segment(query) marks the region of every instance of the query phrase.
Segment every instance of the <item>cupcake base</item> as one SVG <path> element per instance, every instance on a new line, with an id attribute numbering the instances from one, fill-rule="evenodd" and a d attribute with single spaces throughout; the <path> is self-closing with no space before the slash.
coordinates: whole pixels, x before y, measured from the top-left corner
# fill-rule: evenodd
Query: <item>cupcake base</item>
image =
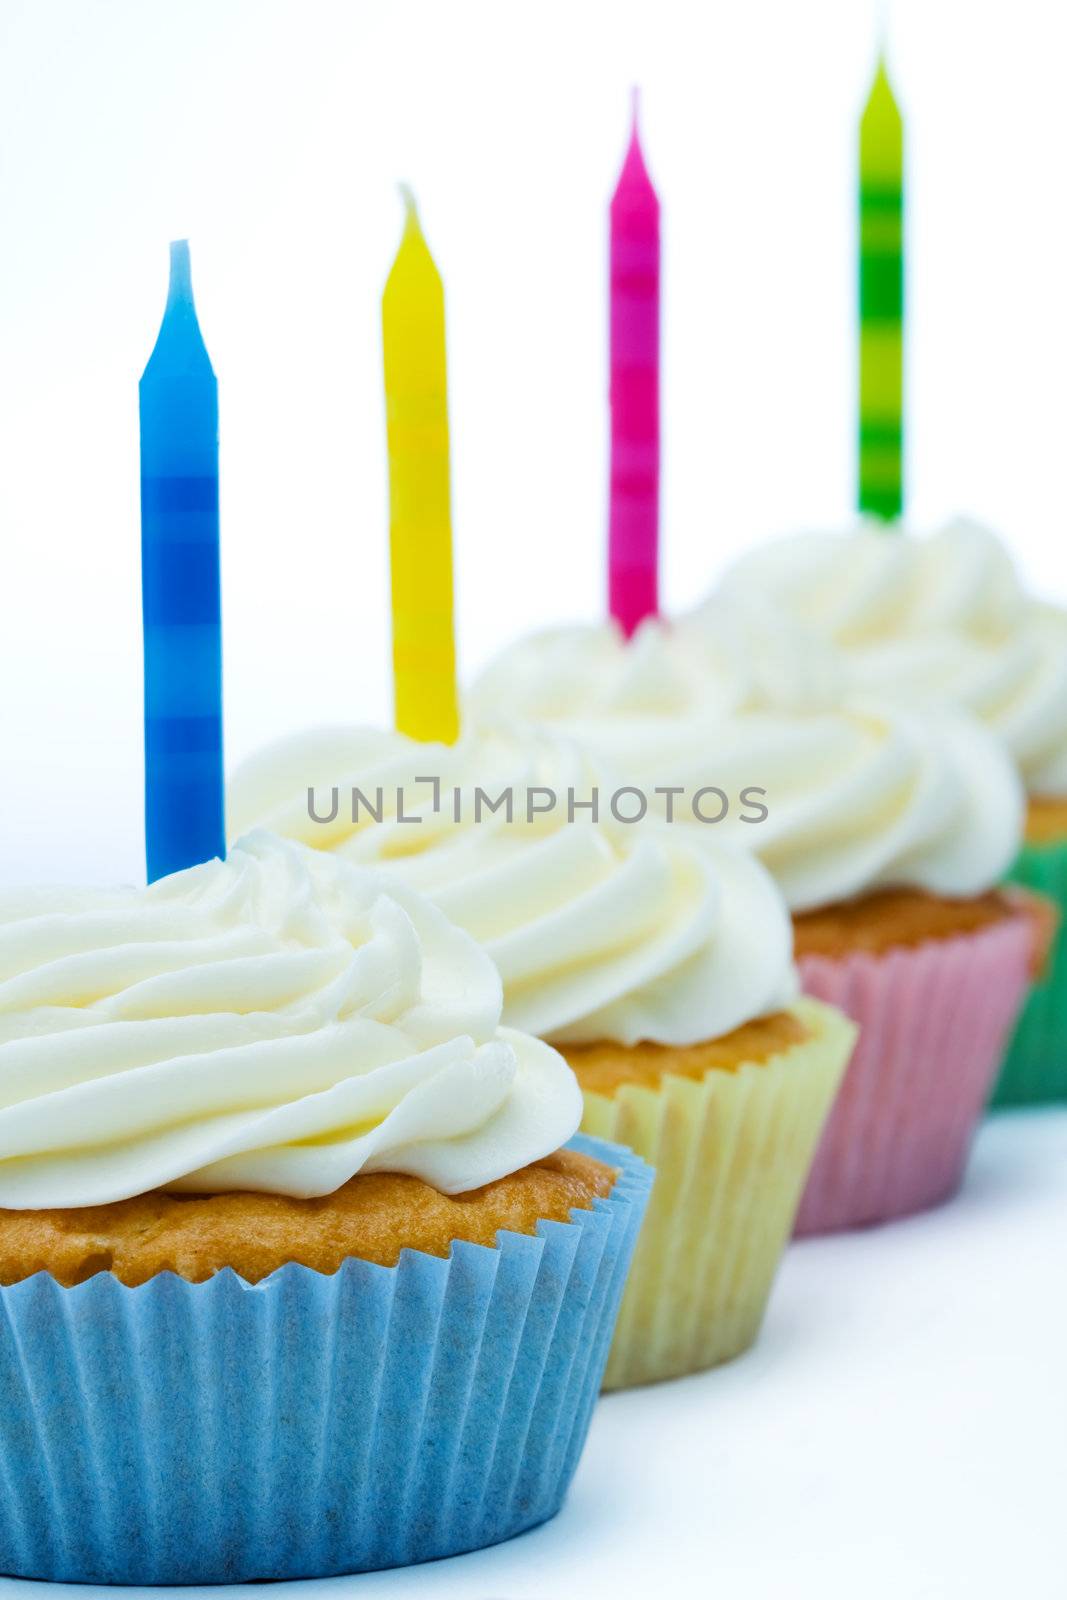
<path id="1" fill-rule="evenodd" d="M 550 1518 L 559 1508 L 583 1447 L 652 1173 L 631 1152 L 579 1137 L 572 1145 L 621 1169 L 612 1193 L 564 1222 L 540 1222 L 535 1235 L 500 1232 L 496 1248 L 457 1242 L 446 1259 L 406 1249 L 395 1268 L 349 1258 L 332 1277 L 289 1264 L 252 1286 L 228 1270 L 198 1285 L 164 1272 L 133 1289 L 104 1272 L 68 1289 L 43 1272 L 0 1290 L 0 1573 L 30 1578 L 113 1584 L 203 1584 L 334 1575 L 421 1562 L 500 1542 Z"/>
<path id="2" fill-rule="evenodd" d="M 226 1268 L 253 1285 L 292 1262 L 331 1276 L 350 1258 L 394 1268 L 405 1250 L 446 1258 L 458 1241 L 492 1247 L 501 1231 L 532 1235 L 540 1221 L 566 1222 L 575 1208 L 588 1209 L 595 1197 L 606 1197 L 614 1186 L 615 1170 L 573 1149 L 559 1151 L 475 1190 L 449 1197 L 413 1175 L 360 1172 L 327 1195 L 303 1198 L 251 1190 L 208 1195 L 154 1191 L 124 1200 L 83 1208 L 0 1211 L 0 1285 L 12 1285 L 41 1270 L 69 1288 L 105 1270 L 127 1286 L 138 1287 L 165 1271 L 190 1284 L 204 1283 Z"/>
<path id="3" fill-rule="evenodd" d="M 860 1025 L 859 1040 L 818 1149 L 797 1220 L 797 1234 L 818 1234 L 880 1222 L 926 1209 L 949 1198 L 960 1186 L 973 1136 L 1029 984 L 1035 933 L 1031 916 L 1020 910 L 967 934 L 885 951 L 838 957 L 803 954 L 797 962 L 805 992 L 840 1007 Z"/>
<path id="4" fill-rule="evenodd" d="M 855 1028 L 835 1010 L 804 999 L 794 1009 L 806 1032 L 805 1040 L 761 1062 L 741 1061 L 729 1069 L 712 1068 L 700 1081 L 667 1073 L 655 1088 L 628 1082 L 610 1096 L 585 1092 L 585 1130 L 626 1143 L 646 1157 L 656 1168 L 655 1186 L 629 1278 L 605 1376 L 605 1387 L 611 1389 L 663 1380 L 702 1370 L 736 1356 L 751 1345 L 759 1330 L 780 1256 L 790 1233 L 814 1149 L 855 1038 Z"/>

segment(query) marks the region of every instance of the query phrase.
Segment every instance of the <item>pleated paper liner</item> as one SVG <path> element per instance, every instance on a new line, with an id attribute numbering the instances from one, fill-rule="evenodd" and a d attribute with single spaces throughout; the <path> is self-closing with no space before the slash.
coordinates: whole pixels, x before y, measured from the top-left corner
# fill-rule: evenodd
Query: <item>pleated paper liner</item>
<path id="1" fill-rule="evenodd" d="M 1060 922 L 1044 968 L 1025 1005 L 994 1090 L 992 1105 L 1005 1106 L 1067 1100 L 1067 840 L 1025 845 L 1011 873 L 1012 881 L 1047 896 L 1060 910 Z"/>
<path id="2" fill-rule="evenodd" d="M 631 1152 L 579 1137 L 573 1145 L 621 1169 L 612 1194 L 564 1223 L 542 1221 L 534 1236 L 501 1232 L 496 1249 L 457 1242 L 448 1260 L 406 1250 L 394 1269 L 350 1259 L 331 1277 L 291 1264 L 252 1287 L 228 1270 L 197 1286 L 166 1273 L 135 1289 L 104 1273 L 70 1289 L 43 1273 L 0 1291 L 0 1572 L 28 1577 L 121 1584 L 195 1584 L 338 1574 L 419 1562 L 500 1542 L 553 1516 L 562 1502 L 584 1443 L 652 1174 Z"/>
<path id="3" fill-rule="evenodd" d="M 1029 985 L 1034 936 L 1032 918 L 1022 913 L 972 933 L 873 956 L 864 952 L 840 959 L 809 956 L 798 962 L 804 991 L 840 1008 L 860 1025 L 859 1041 L 820 1142 L 797 1220 L 797 1234 L 817 1234 L 884 1221 L 926 1209 L 951 1197 L 961 1183 L 972 1140 Z"/>
<path id="4" fill-rule="evenodd" d="M 796 1008 L 812 1036 L 762 1064 L 746 1063 L 732 1071 L 713 1069 L 700 1081 L 667 1075 L 656 1089 L 627 1084 L 611 1097 L 586 1093 L 584 1129 L 631 1146 L 657 1169 L 652 1197 L 626 1289 L 605 1377 L 607 1389 L 647 1383 L 699 1371 L 739 1354 L 755 1340 L 821 1129 L 854 1041 L 855 1028 L 834 1010 L 803 999 Z"/>

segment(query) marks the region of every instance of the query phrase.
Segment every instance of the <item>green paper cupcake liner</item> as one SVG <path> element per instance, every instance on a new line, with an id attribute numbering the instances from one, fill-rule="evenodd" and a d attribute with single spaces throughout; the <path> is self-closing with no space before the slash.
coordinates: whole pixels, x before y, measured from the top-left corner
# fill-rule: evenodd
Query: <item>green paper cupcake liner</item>
<path id="1" fill-rule="evenodd" d="M 1067 840 L 1025 845 L 1009 876 L 1013 882 L 1049 897 L 1060 910 L 1061 918 L 1042 977 L 1034 985 L 1020 1019 L 991 1100 L 993 1106 L 1023 1105 L 1067 1099 Z"/>

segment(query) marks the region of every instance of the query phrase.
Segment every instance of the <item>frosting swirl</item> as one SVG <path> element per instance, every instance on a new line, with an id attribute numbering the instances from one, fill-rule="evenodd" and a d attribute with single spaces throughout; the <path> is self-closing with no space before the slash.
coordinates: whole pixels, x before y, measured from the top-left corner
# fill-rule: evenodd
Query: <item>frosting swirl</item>
<path id="1" fill-rule="evenodd" d="M 999 745 L 977 723 L 949 713 L 919 714 L 856 697 L 836 710 L 787 715 L 767 710 L 738 713 L 724 719 L 684 718 L 573 725 L 575 733 L 608 755 L 634 783 L 679 786 L 689 793 L 713 783 L 729 798 L 759 789 L 767 815 L 761 820 L 746 820 L 746 812 L 733 805 L 715 830 L 723 839 L 754 851 L 773 875 L 792 911 L 812 909 L 886 887 L 912 887 L 951 897 L 982 893 L 1000 880 L 1014 857 L 1021 837 L 1023 800 L 1017 776 Z M 683 809 L 689 828 L 709 828 Z"/>
<path id="2" fill-rule="evenodd" d="M 757 595 L 830 640 L 846 653 L 851 676 L 861 691 L 892 695 L 922 705 L 933 703 L 973 711 L 1006 744 L 1031 794 L 1067 794 L 1067 611 L 1028 598 L 1006 548 L 988 529 L 960 518 L 925 538 L 863 526 L 848 533 L 807 535 L 774 542 L 743 557 L 725 577 L 722 594 L 732 601 Z"/>
<path id="3" fill-rule="evenodd" d="M 832 705 L 843 689 L 843 670 L 836 653 L 813 635 L 784 626 L 776 609 L 752 596 L 739 605 L 713 600 L 699 617 L 667 625 L 653 618 L 643 622 L 628 642 L 613 624 L 573 625 L 540 631 L 516 640 L 487 667 L 470 688 L 469 704 L 474 716 L 488 723 L 515 718 L 551 724 L 592 717 L 687 716 L 698 708 L 708 717 L 748 708 L 809 709 L 814 705 Z"/>
<path id="4" fill-rule="evenodd" d="M 772 872 L 793 911 L 814 908 L 884 887 L 913 887 L 945 895 L 974 895 L 997 883 L 1013 859 L 1021 837 L 1023 798 L 1017 778 L 1000 744 L 972 718 L 946 711 L 923 712 L 880 695 L 852 692 L 841 653 L 757 601 L 730 594 L 672 632 L 657 626 L 658 649 L 674 664 L 684 661 L 687 674 L 676 671 L 668 696 L 623 696 L 619 686 L 639 673 L 638 656 L 605 629 L 565 635 L 541 634 L 512 646 L 476 684 L 472 699 L 478 710 L 504 715 L 513 697 L 521 711 L 551 717 L 554 696 L 537 688 L 563 678 L 569 683 L 566 713 L 556 724 L 630 782 L 649 792 L 675 785 L 691 795 L 705 785 L 720 787 L 730 807 L 714 834 L 755 852 Z M 768 815 L 758 822 L 737 803 L 739 795 L 758 788 Z M 601 664 L 585 681 L 575 662 L 579 650 Z M 705 836 L 711 829 L 682 804 L 675 812 Z M 703 627 L 710 641 L 702 656 L 694 637 Z"/>
<path id="5" fill-rule="evenodd" d="M 655 821 L 636 825 L 620 821 L 608 809 L 613 781 L 571 742 L 522 730 L 468 734 L 454 747 L 417 744 L 400 736 L 356 728 L 327 730 L 280 742 L 258 755 L 235 775 L 230 793 L 230 814 L 244 826 L 253 819 L 361 862 L 371 862 L 422 891 L 484 946 L 503 976 L 505 1020 L 556 1042 L 653 1040 L 681 1045 L 720 1036 L 752 1018 L 781 1008 L 796 996 L 789 919 L 774 885 L 755 861 L 714 841 L 697 846 L 690 832 Z M 362 805 L 354 821 L 350 801 L 353 786 L 374 805 L 381 789 L 382 821 L 371 821 Z M 476 805 L 478 788 L 495 801 L 504 789 L 512 795 L 512 814 Z M 316 787 L 315 813 L 337 812 L 328 824 L 310 819 L 307 787 Z M 530 809 L 529 797 L 556 796 L 552 808 Z M 440 804 L 435 811 L 429 777 L 438 778 Z M 598 792 L 598 819 L 586 807 L 595 786 Z"/>
<path id="6" fill-rule="evenodd" d="M 466 1192 L 547 1155 L 574 1134 L 582 1112 L 575 1076 L 556 1052 L 540 1041 L 500 1026 L 501 990 L 498 975 L 477 944 L 398 880 L 259 832 L 242 840 L 227 857 L 160 880 L 147 889 L 14 891 L 0 897 L 0 1207 L 36 1208 L 96 1205 L 158 1188 L 204 1192 L 250 1189 L 307 1197 L 332 1192 L 359 1170 L 408 1172 L 447 1193 Z"/>

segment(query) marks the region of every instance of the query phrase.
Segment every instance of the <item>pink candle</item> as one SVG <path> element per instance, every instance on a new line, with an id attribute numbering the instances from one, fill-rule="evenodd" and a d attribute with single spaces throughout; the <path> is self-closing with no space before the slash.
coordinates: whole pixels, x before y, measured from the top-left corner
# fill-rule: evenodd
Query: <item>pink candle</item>
<path id="1" fill-rule="evenodd" d="M 609 611 L 629 637 L 644 617 L 656 614 L 658 607 L 657 578 L 659 459 L 659 287 L 660 269 L 659 202 L 646 168 L 638 136 L 636 91 L 631 139 L 610 208 L 610 379 L 611 447 L 609 531 Z"/>

